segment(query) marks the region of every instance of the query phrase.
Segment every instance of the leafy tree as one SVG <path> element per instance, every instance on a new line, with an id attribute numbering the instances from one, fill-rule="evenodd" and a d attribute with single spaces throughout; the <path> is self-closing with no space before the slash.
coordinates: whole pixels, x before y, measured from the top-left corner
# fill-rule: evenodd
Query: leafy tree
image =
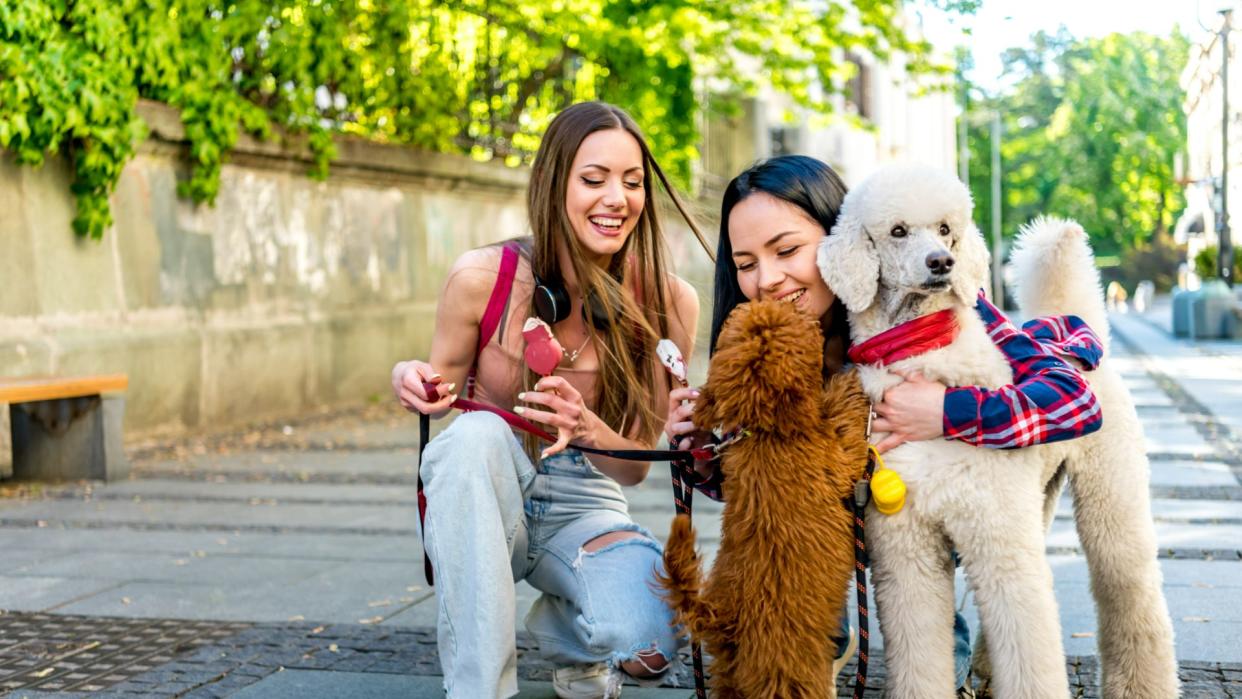
<path id="1" fill-rule="evenodd" d="M 700 98 L 711 92 L 713 105 L 753 89 L 760 77 L 812 110 L 830 111 L 832 93 L 844 88 L 853 71 L 844 54 L 861 50 L 882 57 L 904 51 L 916 73 L 945 74 L 946 67 L 933 63 L 928 43 L 910 38 L 901 15 L 903 0 L 437 0 L 6 0 L 0 3 L 0 147 L 14 151 L 19 162 L 35 165 L 63 150 L 73 157 L 78 210 L 74 230 L 99 238 L 110 223 L 107 198 L 143 129 L 133 110 L 138 97 L 163 101 L 181 109 L 194 169 L 180 193 L 209 203 L 217 193 L 220 169 L 242 128 L 262 138 L 285 133 L 306 138 L 317 159 L 311 175 L 324 177 L 333 154 L 332 135 L 341 133 L 518 164 L 528 162 L 549 119 L 564 106 L 582 99 L 603 99 L 623 105 L 634 114 L 676 179 L 687 185 L 697 151 Z M 954 12 L 973 12 L 979 0 L 921 0 L 923 4 Z"/>
<path id="2" fill-rule="evenodd" d="M 1002 94 L 985 96 L 973 107 L 976 113 L 998 111 L 1002 119 L 1002 216 L 1008 236 L 1016 233 L 1017 226 L 1042 213 L 1074 217 L 1087 229 L 1098 254 L 1113 257 L 1144 247 L 1154 236 L 1168 232 L 1185 203 L 1173 175 L 1174 158 L 1185 145 L 1186 119 L 1178 106 L 1183 95 L 1178 76 L 1187 59 L 1188 41 L 1176 30 L 1165 38 L 1143 33 L 1109 35 L 1099 39 L 1076 40 L 1063 29 L 1056 34 L 1036 33 L 1029 47 L 1010 49 L 1004 56 L 1005 75 L 1014 81 Z M 981 226 L 990 231 L 990 125 L 976 122 L 970 130 L 971 182 Z"/>

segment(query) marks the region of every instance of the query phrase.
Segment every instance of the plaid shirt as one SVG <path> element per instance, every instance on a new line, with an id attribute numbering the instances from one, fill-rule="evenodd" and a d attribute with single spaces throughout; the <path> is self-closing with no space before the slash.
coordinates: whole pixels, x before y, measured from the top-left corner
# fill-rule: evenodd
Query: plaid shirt
<path id="1" fill-rule="evenodd" d="M 944 436 L 974 445 L 996 448 L 1015 448 L 1076 438 L 1098 430 L 1102 422 L 1100 406 L 1081 374 L 1061 359 L 1061 355 L 1071 356 L 1081 361 L 1089 370 L 1098 367 L 1104 349 L 1093 331 L 1077 316 L 1058 316 L 1035 318 L 1018 330 L 980 294 L 976 308 L 992 340 L 1005 355 L 1012 368 L 1015 383 L 994 390 L 972 386 L 949 388 L 944 397 Z"/>
<path id="2" fill-rule="evenodd" d="M 1097 400 L 1081 375 L 1059 356 L 1068 355 L 1082 362 L 1088 370 L 1096 369 L 1102 357 L 1103 348 L 1094 332 L 1078 316 L 1055 316 L 1036 318 L 1017 329 L 981 293 L 975 306 L 991 339 L 1006 356 L 1014 375 L 1014 384 L 991 390 L 972 386 L 947 388 L 944 400 L 944 437 L 973 445 L 994 448 L 1016 448 L 1076 438 L 1097 431 L 1103 421 Z M 715 500 L 723 500 L 723 474 L 716 468 L 712 475 L 695 485 L 696 489 Z"/>

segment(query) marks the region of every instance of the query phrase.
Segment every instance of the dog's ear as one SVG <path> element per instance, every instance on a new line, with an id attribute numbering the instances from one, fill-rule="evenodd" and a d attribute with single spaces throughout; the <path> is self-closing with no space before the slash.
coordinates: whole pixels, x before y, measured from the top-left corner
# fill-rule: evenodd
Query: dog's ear
<path id="1" fill-rule="evenodd" d="M 866 233 L 861 220 L 845 206 L 831 231 L 820 244 L 817 256 L 817 262 L 822 277 L 833 294 L 842 300 L 849 311 L 862 312 L 872 304 L 878 294 L 879 282 L 879 259 L 873 242 Z"/>
<path id="2" fill-rule="evenodd" d="M 981 234 L 972 222 L 958 240 L 953 252 L 956 263 L 951 282 L 952 291 L 962 303 L 971 306 L 975 304 L 979 291 L 987 285 L 990 257 L 989 253 Z"/>

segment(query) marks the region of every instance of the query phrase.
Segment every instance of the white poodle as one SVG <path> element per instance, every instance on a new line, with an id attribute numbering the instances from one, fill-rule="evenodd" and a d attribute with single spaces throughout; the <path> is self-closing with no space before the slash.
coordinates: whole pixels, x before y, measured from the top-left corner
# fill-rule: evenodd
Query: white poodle
<path id="1" fill-rule="evenodd" d="M 976 665 L 998 697 L 1066 697 L 1068 688 L 1058 616 L 1043 538 L 1066 472 L 1072 484 L 1079 532 L 1088 560 L 1098 610 L 1104 689 L 1106 697 L 1172 697 L 1178 693 L 1171 627 L 1161 589 L 1147 490 L 1147 468 L 1140 425 L 1125 386 L 1106 362 L 1088 376 L 1104 414 L 1102 430 L 1082 439 L 1020 450 L 991 450 L 945 440 L 908 443 L 886 454 L 886 463 L 903 477 L 909 489 L 905 509 L 889 517 L 869 510 L 869 546 L 888 671 L 887 692 L 894 697 L 952 697 L 955 691 L 952 655 L 953 573 L 950 550 L 957 549 L 975 594 L 987 647 Z M 824 279 L 849 310 L 852 338 L 856 344 L 913 319 L 944 311 L 960 328 L 950 344 L 882 366 L 860 366 L 863 386 L 874 401 L 901 379 L 888 369 L 919 371 L 948 385 L 996 387 L 1014 382 L 1012 372 L 973 307 L 988 274 L 988 252 L 971 218 L 970 192 L 952 176 L 928 168 L 891 167 L 874 174 L 846 196 L 837 224 L 820 248 L 819 263 Z M 1107 336 L 1106 316 L 1092 257 L 1081 228 L 1067 221 L 1037 221 L 1024 234 L 1015 258 L 1025 313 L 1080 314 L 1102 338 Z"/>

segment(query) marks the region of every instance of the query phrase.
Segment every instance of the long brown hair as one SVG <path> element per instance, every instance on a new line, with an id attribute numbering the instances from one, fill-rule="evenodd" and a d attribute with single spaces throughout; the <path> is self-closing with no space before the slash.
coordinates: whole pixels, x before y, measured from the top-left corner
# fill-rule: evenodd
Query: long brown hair
<path id="1" fill-rule="evenodd" d="M 595 412 L 607 425 L 625 437 L 637 426 L 637 437 L 650 441 L 658 432 L 663 421 L 655 411 L 655 397 L 668 389 L 653 350 L 658 339 L 668 336 L 668 279 L 667 254 L 655 196 L 656 178 L 709 255 L 711 249 L 652 154 L 636 123 L 623 109 L 603 102 L 585 102 L 572 105 L 557 115 L 546 130 L 533 163 L 528 191 L 527 210 L 533 238 L 531 265 L 533 273 L 543 280 L 563 278 L 558 269 L 557 242 L 566 246 L 584 301 L 599 298 L 609 320 L 604 327 L 596 327 L 591 313 L 585 314 L 599 358 Z M 570 222 L 565 208 L 571 167 L 580 145 L 591 133 L 608 129 L 623 129 L 633 137 L 641 149 L 645 203 L 635 228 L 604 271 L 591 263 Z M 524 383 L 529 389 L 539 377 L 527 369 Z M 533 442 L 527 442 L 528 451 L 534 454 Z M 532 300 L 531 315 L 536 314 Z"/>

